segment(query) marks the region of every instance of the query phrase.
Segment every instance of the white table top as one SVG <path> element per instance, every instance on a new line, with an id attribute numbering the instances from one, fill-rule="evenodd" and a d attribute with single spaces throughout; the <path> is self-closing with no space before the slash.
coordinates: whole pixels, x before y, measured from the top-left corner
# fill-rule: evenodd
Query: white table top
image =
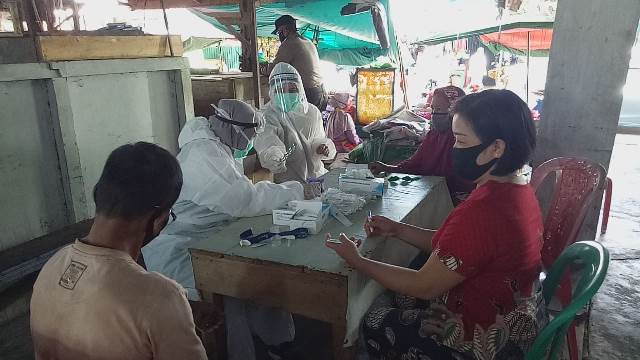
<path id="1" fill-rule="evenodd" d="M 325 247 L 324 240 L 325 234 L 330 231 L 336 238 L 342 231 L 346 234 L 364 238 L 365 234 L 362 226 L 370 210 L 375 215 L 382 215 L 398 221 L 404 220 L 433 189 L 443 185 L 445 179 L 438 177 L 425 177 L 406 185 L 388 186 L 385 190 L 384 196 L 380 199 L 369 201 L 364 208 L 348 217 L 354 224 L 348 227 L 343 225 L 334 218 L 330 216 L 320 233 L 304 239 L 289 240 L 290 247 L 285 239 L 280 246 L 275 247 L 270 244 L 258 247 L 241 247 L 239 234 L 250 228 L 257 234 L 267 231 L 273 226 L 271 215 L 239 219 L 222 228 L 191 247 L 195 249 L 290 265 L 307 267 L 311 269 L 342 275 L 347 275 L 349 270 L 341 259 L 331 250 Z M 325 176 L 325 188 L 332 187 L 337 187 L 337 176 L 344 171 L 337 168 Z M 378 246 L 382 239 L 367 239 L 362 250 L 364 254 L 369 253 Z M 438 221 L 431 226 L 436 227 L 440 225 Z"/>

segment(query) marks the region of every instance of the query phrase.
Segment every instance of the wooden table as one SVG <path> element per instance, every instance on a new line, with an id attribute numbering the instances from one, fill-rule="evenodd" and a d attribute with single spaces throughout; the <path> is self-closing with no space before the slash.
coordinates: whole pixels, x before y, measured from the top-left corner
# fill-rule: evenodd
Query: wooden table
<path id="1" fill-rule="evenodd" d="M 284 308 L 293 313 L 332 324 L 332 340 L 335 359 L 351 358 L 352 352 L 345 348 L 345 337 L 353 339 L 357 338 L 358 325 L 371 303 L 384 289 L 374 281 L 348 268 L 342 259 L 324 245 L 324 232 L 331 232 L 335 234 L 344 233 L 364 237 L 363 223 L 369 211 L 419 226 L 434 228 L 439 227 L 453 207 L 443 178 L 427 177 L 406 185 L 389 186 L 383 198 L 368 202 L 364 209 L 350 216 L 353 225 L 345 226 L 330 217 L 321 233 L 305 239 L 292 240 L 289 246 L 282 244 L 277 247 L 270 245 L 254 248 L 239 246 L 239 234 L 250 227 L 256 233 L 268 231 L 272 225 L 271 215 L 237 220 L 191 247 L 191 253 L 196 285 L 204 300 L 213 302 L 216 296 L 222 295 L 249 300 L 255 303 Z M 400 241 L 371 238 L 366 240 L 361 251 L 365 256 L 397 265 L 407 266 L 418 253 L 417 249 Z M 326 185 L 337 187 L 337 175 L 342 170 L 332 170 L 326 177 Z"/>

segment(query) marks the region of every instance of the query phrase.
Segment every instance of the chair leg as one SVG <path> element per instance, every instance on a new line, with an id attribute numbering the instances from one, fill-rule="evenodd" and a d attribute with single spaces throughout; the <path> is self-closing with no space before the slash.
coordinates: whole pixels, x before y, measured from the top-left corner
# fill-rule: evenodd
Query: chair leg
<path id="1" fill-rule="evenodd" d="M 585 326 L 583 342 L 582 359 L 584 360 L 588 360 L 590 357 L 590 316 L 592 308 L 593 302 L 594 301 L 590 301 L 587 306 L 587 310 L 584 322 L 585 322 Z"/>
<path id="2" fill-rule="evenodd" d="M 569 328 L 566 335 L 566 339 L 568 347 L 569 359 L 572 360 L 578 360 L 579 356 L 578 351 L 575 321 L 569 326 Z M 570 276 L 566 275 L 561 282 L 557 292 L 558 299 L 559 299 L 562 306 L 564 309 L 570 303 L 572 295 Z"/>
<path id="3" fill-rule="evenodd" d="M 577 341 L 577 337 L 575 323 L 572 323 L 569 328 L 567 334 L 567 339 L 569 354 L 569 359 L 572 360 L 578 360 L 579 358 Z"/>
<path id="4" fill-rule="evenodd" d="M 605 200 L 603 210 L 603 218 L 601 228 L 601 234 L 605 234 L 607 230 L 608 223 L 611 204 L 612 192 L 612 180 L 609 178 L 607 178 L 606 181 Z"/>

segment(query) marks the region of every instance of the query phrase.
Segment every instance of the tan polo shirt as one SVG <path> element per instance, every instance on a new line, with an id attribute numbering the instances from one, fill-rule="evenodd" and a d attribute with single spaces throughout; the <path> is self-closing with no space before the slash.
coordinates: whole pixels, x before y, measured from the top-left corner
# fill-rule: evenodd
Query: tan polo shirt
<path id="1" fill-rule="evenodd" d="M 293 66 L 299 72 L 304 88 L 316 88 L 322 84 L 322 79 L 320 73 L 320 67 L 318 51 L 312 42 L 298 35 L 290 35 L 282 43 L 278 50 L 272 66 L 281 62 L 287 63 Z"/>
<path id="2" fill-rule="evenodd" d="M 78 241 L 60 250 L 46 263 L 35 282 L 31 303 L 31 330 L 37 359 L 191 359 L 207 359 L 204 349 L 196 334 L 191 310 L 182 287 L 175 282 L 157 273 L 148 272 L 134 262 L 126 252 L 93 246 Z"/>

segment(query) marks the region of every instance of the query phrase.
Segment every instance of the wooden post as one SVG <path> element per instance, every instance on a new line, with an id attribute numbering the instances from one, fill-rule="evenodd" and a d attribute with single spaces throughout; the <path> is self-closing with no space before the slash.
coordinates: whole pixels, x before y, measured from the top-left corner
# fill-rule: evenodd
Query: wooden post
<path id="1" fill-rule="evenodd" d="M 75 0 L 73 0 L 72 3 L 73 19 L 74 27 L 74 31 L 79 32 L 80 30 L 80 24 L 79 11 L 77 3 Z"/>
<path id="2" fill-rule="evenodd" d="M 530 59 L 531 55 L 530 50 L 531 46 L 530 41 L 530 31 L 527 31 L 527 50 L 526 71 L 526 101 L 527 105 L 529 105 L 530 89 L 529 85 L 530 81 Z"/>
<path id="3" fill-rule="evenodd" d="M 241 22 L 241 33 L 243 38 L 247 40 L 246 42 L 242 42 L 242 71 L 253 72 L 253 95 L 255 107 L 260 109 L 261 103 L 261 99 L 259 66 L 257 56 L 258 49 L 257 44 L 256 15 L 256 11 L 255 0 L 241 0 L 240 5 L 240 11 L 241 19 L 246 20 Z"/>
<path id="4" fill-rule="evenodd" d="M 622 88 L 625 83 L 633 44 L 640 16 L 640 0 L 619 0 L 614 3 L 597 0 L 562 0 L 558 2 L 544 98 L 544 105 L 534 166 L 554 157 L 565 156 L 585 157 L 600 163 L 608 169 L 618 124 L 622 101 Z M 579 240 L 591 240 L 595 238 L 601 201 L 599 196 L 586 220 Z"/>

